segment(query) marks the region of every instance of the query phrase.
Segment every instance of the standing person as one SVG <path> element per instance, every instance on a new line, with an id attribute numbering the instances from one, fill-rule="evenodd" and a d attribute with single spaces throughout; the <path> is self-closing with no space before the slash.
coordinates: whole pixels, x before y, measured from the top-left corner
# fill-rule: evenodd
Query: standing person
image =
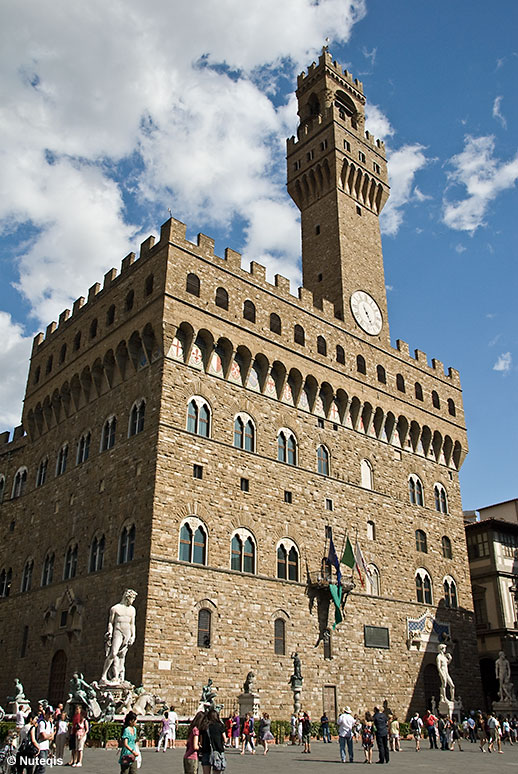
<path id="1" fill-rule="evenodd" d="M 225 739 L 225 728 L 216 710 L 210 709 L 207 715 L 207 728 L 202 732 L 201 747 L 201 759 L 203 774 L 207 774 L 223 772 L 226 767 L 226 759 L 224 751 Z"/>
<path id="2" fill-rule="evenodd" d="M 77 767 L 82 767 L 83 752 L 89 729 L 89 725 L 84 708 L 83 707 L 79 707 L 74 717 L 74 733 L 76 742 L 75 751 L 75 762 L 71 765 Z"/>
<path id="3" fill-rule="evenodd" d="M 365 763 L 372 764 L 372 752 L 374 741 L 374 733 L 371 713 L 367 711 L 365 714 L 365 721 L 362 727 L 362 732 L 361 739 L 365 757 Z"/>
<path id="4" fill-rule="evenodd" d="M 20 733 L 20 744 L 16 756 L 16 770 L 17 774 L 23 774 L 24 769 L 27 774 L 33 774 L 34 765 L 24 765 L 21 761 L 21 757 L 31 759 L 37 756 L 39 752 L 39 745 L 37 741 L 37 732 L 38 720 L 35 714 L 29 713 L 26 719 L 26 723 Z"/>
<path id="5" fill-rule="evenodd" d="M 453 752 L 456 742 L 460 752 L 464 751 L 461 745 L 461 734 L 459 730 L 458 724 L 454 721 L 452 721 L 451 734 L 451 741 L 450 748 Z"/>
<path id="6" fill-rule="evenodd" d="M 390 758 L 388 740 L 388 729 L 387 716 L 381 712 L 379 708 L 375 706 L 373 720 L 376 731 L 376 739 L 379 755 L 378 763 L 389 763 Z"/>
<path id="7" fill-rule="evenodd" d="M 400 727 L 399 722 L 396 715 L 393 715 L 390 721 L 390 747 L 393 752 L 400 751 Z"/>
<path id="8" fill-rule="evenodd" d="M 208 720 L 204 712 L 198 712 L 193 719 L 188 729 L 187 736 L 186 748 L 183 761 L 184 774 L 197 774 L 198 768 L 198 756 L 201 749 L 200 742 L 200 734 L 208 728 Z"/>
<path id="9" fill-rule="evenodd" d="M 422 732 L 423 722 L 416 711 L 410 722 L 410 727 L 412 731 L 415 742 L 415 752 L 420 751 L 420 743 Z"/>
<path id="10" fill-rule="evenodd" d="M 268 747 L 269 742 L 273 741 L 274 737 L 271 731 L 271 721 L 268 713 L 265 712 L 262 717 L 260 721 L 259 728 L 259 740 L 262 745 L 264 749 L 264 756 L 268 753 L 269 748 Z"/>
<path id="11" fill-rule="evenodd" d="M 68 725 L 66 713 L 62 711 L 56 722 L 55 727 L 56 733 L 55 738 L 56 754 L 56 758 L 63 759 L 65 752 L 65 746 L 68 734 Z"/>
<path id="12" fill-rule="evenodd" d="M 346 746 L 349 757 L 349 761 L 353 763 L 353 728 L 355 721 L 349 706 L 346 706 L 338 718 L 337 724 L 339 740 L 341 761 L 345 763 L 346 761 Z"/>
<path id="13" fill-rule="evenodd" d="M 249 744 L 251 749 L 252 754 L 255 754 L 255 748 L 253 740 L 253 720 L 248 712 L 246 713 L 242 728 L 242 749 L 240 754 L 244 756 L 247 744 Z"/>
<path id="14" fill-rule="evenodd" d="M 158 743 L 157 745 L 156 752 L 159 752 L 161 747 L 163 747 L 163 752 L 165 753 L 169 743 L 170 737 L 171 721 L 169 717 L 169 712 L 165 711 L 162 718 L 161 727 Z"/>
<path id="15" fill-rule="evenodd" d="M 440 740 L 441 750 L 445 750 L 448 749 L 447 741 L 446 736 L 446 722 L 444 717 L 439 713 L 437 725 Z"/>
<path id="16" fill-rule="evenodd" d="M 136 774 L 137 770 L 136 759 L 138 754 L 137 735 L 136 725 L 137 717 L 135 713 L 130 711 L 125 717 L 121 739 L 121 750 L 119 758 L 119 762 L 121 767 L 121 774 Z"/>
<path id="17" fill-rule="evenodd" d="M 39 720 L 37 730 L 37 742 L 39 747 L 38 758 L 38 763 L 34 769 L 34 774 L 45 774 L 46 768 L 46 761 L 49 756 L 50 743 L 54 738 L 54 730 L 52 720 L 52 711 L 48 705 L 44 712 L 43 720 Z"/>
<path id="18" fill-rule="evenodd" d="M 427 710 L 423 718 L 424 726 L 428 734 L 430 749 L 438 749 L 437 740 L 437 719 L 430 710 Z"/>
<path id="19" fill-rule="evenodd" d="M 478 713 L 475 719 L 477 739 L 478 739 L 481 752 L 485 752 L 484 748 L 487 741 L 486 725 L 484 716 L 480 713 Z"/>
<path id="20" fill-rule="evenodd" d="M 25 714 L 23 712 L 20 705 L 18 705 L 18 709 L 15 718 L 16 732 L 18 739 L 18 745 L 21 741 L 21 734 L 22 730 L 26 724 Z"/>
<path id="21" fill-rule="evenodd" d="M 58 703 L 57 707 L 55 708 L 54 715 L 54 722 L 57 723 L 59 722 L 62 713 L 64 712 L 63 703 Z"/>
<path id="22" fill-rule="evenodd" d="M 238 713 L 234 711 L 232 719 L 232 737 L 235 749 L 239 749 L 239 742 L 241 735 L 241 719 Z"/>
<path id="23" fill-rule="evenodd" d="M 321 732 L 324 743 L 331 743 L 331 738 L 329 726 L 329 719 L 325 710 L 320 720 L 321 726 Z"/>
<path id="24" fill-rule="evenodd" d="M 290 721 L 291 743 L 294 746 L 297 742 L 298 735 L 297 730 L 297 716 L 293 713 L 292 713 Z"/>
<path id="25" fill-rule="evenodd" d="M 471 715 L 467 718 L 468 732 L 468 737 L 471 743 L 476 743 L 476 724 L 474 719 Z"/>
<path id="26" fill-rule="evenodd" d="M 298 744 L 301 745 L 303 741 L 303 729 L 302 729 L 304 713 L 301 711 L 298 716 L 297 724 Z"/>
<path id="27" fill-rule="evenodd" d="M 169 712 L 170 728 L 169 738 L 171 742 L 171 748 L 175 749 L 176 745 L 175 743 L 176 741 L 178 725 L 178 716 L 175 710 L 175 705 L 171 705 Z"/>
<path id="28" fill-rule="evenodd" d="M 303 753 L 311 753 L 311 721 L 309 716 L 307 712 L 303 712 L 302 729 L 302 740 L 304 744 L 304 748 Z"/>

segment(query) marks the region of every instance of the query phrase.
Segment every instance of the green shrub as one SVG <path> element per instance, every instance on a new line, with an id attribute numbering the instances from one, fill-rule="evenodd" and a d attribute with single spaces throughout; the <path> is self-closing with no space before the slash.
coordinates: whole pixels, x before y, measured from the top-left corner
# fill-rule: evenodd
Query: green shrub
<path id="1" fill-rule="evenodd" d="M 400 737 L 405 737 L 412 733 L 411 732 L 410 723 L 404 722 L 400 722 Z"/>
<path id="2" fill-rule="evenodd" d="M 0 743 L 4 743 L 7 736 L 9 732 L 15 729 L 15 723 L 10 721 L 2 721 L 0 724 Z"/>

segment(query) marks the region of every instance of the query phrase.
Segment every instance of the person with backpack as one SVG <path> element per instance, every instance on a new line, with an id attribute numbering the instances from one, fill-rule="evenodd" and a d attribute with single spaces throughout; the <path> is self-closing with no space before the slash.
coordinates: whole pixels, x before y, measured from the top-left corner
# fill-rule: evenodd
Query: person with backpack
<path id="1" fill-rule="evenodd" d="M 339 740 L 341 761 L 345 763 L 347 757 L 346 753 L 348 753 L 350 762 L 353 762 L 353 730 L 355 722 L 350 706 L 346 706 L 338 718 L 337 725 Z"/>
<path id="2" fill-rule="evenodd" d="M 219 774 L 224 771 L 226 767 L 225 744 L 226 740 L 225 727 L 221 721 L 218 712 L 211 708 L 207 714 L 207 724 L 206 729 L 202 732 L 201 747 L 201 759 L 203 774 Z"/>
<path id="3" fill-rule="evenodd" d="M 412 718 L 410 722 L 410 727 L 412 731 L 415 742 L 415 750 L 416 752 L 420 751 L 420 742 L 422 734 L 423 722 L 419 716 L 420 715 L 416 712 Z"/>
<path id="4" fill-rule="evenodd" d="M 37 755 L 38 762 L 34 769 L 34 774 L 45 774 L 46 768 L 46 761 L 49 756 L 50 744 L 54 737 L 54 728 L 52 720 L 52 710 L 50 706 L 47 706 L 44 711 L 43 719 L 39 720 L 37 728 L 37 741 L 39 748 Z"/>
<path id="5" fill-rule="evenodd" d="M 309 716 L 307 712 L 304 712 L 302 722 L 302 740 L 304 744 L 304 748 L 303 753 L 311 753 L 311 721 Z"/>

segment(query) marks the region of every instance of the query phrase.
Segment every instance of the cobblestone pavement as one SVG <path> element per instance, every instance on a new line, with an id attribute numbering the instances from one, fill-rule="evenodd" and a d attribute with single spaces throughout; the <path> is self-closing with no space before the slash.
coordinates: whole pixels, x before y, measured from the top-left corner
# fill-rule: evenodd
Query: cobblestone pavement
<path id="1" fill-rule="evenodd" d="M 400 774 L 413 774 L 417 771 L 446 774 L 498 772 L 504 774 L 518 771 L 518 745 L 504 745 L 504 754 L 482 754 L 476 744 L 463 743 L 464 752 L 454 751 L 429 750 L 426 740 L 419 754 L 415 752 L 413 742 L 404 741 L 400 753 L 392 753 L 389 765 Z M 273 745 L 265 758 L 260 747 L 255 757 L 248 753 L 244 756 L 233 750 L 228 751 L 226 774 L 317 774 L 327 771 L 331 774 L 341 767 L 338 743 L 313 742 L 311 755 L 304 755 L 298 746 Z M 143 749 L 141 774 L 183 774 L 183 748 L 157 753 L 153 750 Z M 86 749 L 82 770 L 83 774 L 118 774 L 120 770 L 118 763 L 118 750 Z M 363 752 L 359 744 L 354 745 L 354 766 L 363 764 Z M 375 747 L 373 761 L 377 760 Z"/>

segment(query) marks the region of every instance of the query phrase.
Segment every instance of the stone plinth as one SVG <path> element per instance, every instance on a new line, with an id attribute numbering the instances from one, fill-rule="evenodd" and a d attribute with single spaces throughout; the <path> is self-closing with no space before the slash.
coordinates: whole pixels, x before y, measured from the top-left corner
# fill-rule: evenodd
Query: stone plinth
<path id="1" fill-rule="evenodd" d="M 259 695 L 255 693 L 241 693 L 238 698 L 240 717 L 244 717 L 247 713 L 254 718 L 259 718 L 260 714 L 260 702 Z"/>
<path id="2" fill-rule="evenodd" d="M 509 716 L 514 715 L 518 715 L 518 702 L 516 701 L 513 702 L 505 701 L 492 702 L 492 710 L 495 715 L 507 715 Z"/>

